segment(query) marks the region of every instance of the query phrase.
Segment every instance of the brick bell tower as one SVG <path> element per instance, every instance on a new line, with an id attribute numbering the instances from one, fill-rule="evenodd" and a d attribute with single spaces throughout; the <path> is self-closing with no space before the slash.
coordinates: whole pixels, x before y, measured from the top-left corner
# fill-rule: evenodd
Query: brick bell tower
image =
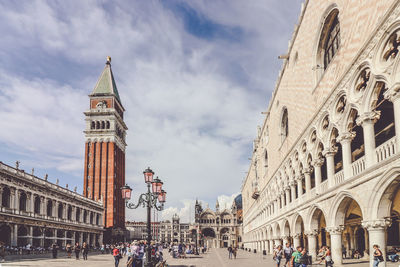
<path id="1" fill-rule="evenodd" d="M 105 209 L 103 216 L 103 220 L 105 229 L 104 238 L 104 242 L 117 241 L 123 241 L 123 232 L 125 228 L 125 204 L 122 198 L 120 189 L 125 183 L 125 152 L 126 144 L 125 140 L 127 128 L 123 120 L 123 117 L 125 109 L 122 105 L 111 68 L 111 58 L 107 56 L 107 61 L 103 71 L 92 92 L 89 96 L 90 100 L 90 109 L 84 113 L 86 117 L 85 142 L 84 186 L 83 193 L 84 196 L 96 201 L 102 201 Z"/>

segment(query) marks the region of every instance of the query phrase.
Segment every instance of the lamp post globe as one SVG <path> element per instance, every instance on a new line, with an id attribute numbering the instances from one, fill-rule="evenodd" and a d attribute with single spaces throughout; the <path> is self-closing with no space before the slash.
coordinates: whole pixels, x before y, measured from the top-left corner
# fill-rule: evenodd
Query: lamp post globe
<path id="1" fill-rule="evenodd" d="M 121 187 L 122 197 L 126 202 L 130 200 L 131 199 L 131 195 L 132 189 L 126 184 L 125 186 Z"/>
<path id="2" fill-rule="evenodd" d="M 145 171 L 143 171 L 145 182 L 145 183 L 149 184 L 153 182 L 153 179 L 154 173 L 150 168 L 149 166 Z"/>
<path id="3" fill-rule="evenodd" d="M 160 194 L 162 189 L 163 182 L 162 182 L 157 176 L 152 183 L 152 189 L 153 193 Z"/>

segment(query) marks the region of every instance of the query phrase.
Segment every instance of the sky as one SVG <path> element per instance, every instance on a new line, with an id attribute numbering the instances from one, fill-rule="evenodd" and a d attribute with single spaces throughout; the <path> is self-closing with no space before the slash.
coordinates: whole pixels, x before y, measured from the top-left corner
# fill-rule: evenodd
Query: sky
<path id="1" fill-rule="evenodd" d="M 261 113 L 266 110 L 282 64 L 278 56 L 287 52 L 288 44 L 299 17 L 302 0 L 208 0 L 186 1 L 182 0 L 86 1 L 0 1 L 0 160 L 14 167 L 16 160 L 20 161 L 20 168 L 41 177 L 48 173 L 50 182 L 60 181 L 60 185 L 78 188 L 82 194 L 84 158 L 84 113 L 89 107 L 88 97 L 103 69 L 107 56 L 112 56 L 112 68 L 122 103 L 126 110 L 124 119 L 128 127 L 126 155 L 126 181 L 133 189 L 133 201 L 145 190 L 142 171 L 149 165 L 163 181 L 167 196 L 166 208 L 158 215 L 158 219 L 170 219 L 175 212 L 186 222 L 193 218 L 195 200 L 199 199 L 205 207 L 214 208 L 218 198 L 221 208 L 230 208 L 234 197 L 240 193 L 241 184 L 248 168 L 257 127 L 265 119 Z M 127 210 L 127 220 L 145 220 L 145 210 Z"/>

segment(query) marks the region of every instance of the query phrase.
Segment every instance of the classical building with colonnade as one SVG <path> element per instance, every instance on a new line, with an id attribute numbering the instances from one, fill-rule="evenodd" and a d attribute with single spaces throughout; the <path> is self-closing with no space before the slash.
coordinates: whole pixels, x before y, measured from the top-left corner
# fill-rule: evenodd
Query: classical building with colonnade
<path id="1" fill-rule="evenodd" d="M 47 180 L 47 176 L 43 179 L 28 173 L 18 167 L 18 162 L 15 168 L 0 162 L 0 240 L 7 246 L 23 247 L 29 244 L 35 247 L 43 247 L 47 248 L 55 243 L 61 247 L 65 247 L 67 243 L 73 244 L 76 242 L 86 242 L 92 246 L 100 246 L 103 242 L 103 215 L 104 207 L 100 201 L 91 200 L 77 193 L 75 188 L 72 192 L 68 187 L 64 188 Z"/>

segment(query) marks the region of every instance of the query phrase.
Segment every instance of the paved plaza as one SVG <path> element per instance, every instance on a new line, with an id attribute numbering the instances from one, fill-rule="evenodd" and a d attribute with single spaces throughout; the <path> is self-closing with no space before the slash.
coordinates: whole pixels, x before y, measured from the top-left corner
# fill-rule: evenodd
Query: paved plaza
<path id="1" fill-rule="evenodd" d="M 228 259 L 228 253 L 226 249 L 212 249 L 204 254 L 198 255 L 200 256 L 191 255 L 186 259 L 173 259 L 169 254 L 165 255 L 168 265 L 172 267 L 191 267 L 193 266 L 200 267 L 256 267 L 260 266 L 273 267 L 275 266 L 271 256 L 264 256 L 240 250 L 238 252 L 237 258 L 232 260 Z M 44 258 L 36 259 L 29 259 L 0 263 L 0 267 L 14 266 L 15 267 L 41 266 L 62 267 L 72 266 L 77 267 L 114 267 L 114 262 L 113 258 L 110 254 L 104 255 L 89 255 L 88 261 L 69 259 L 63 257 L 56 259 Z M 348 262 L 348 266 L 366 267 L 370 265 L 366 262 L 362 263 Z M 126 256 L 121 261 L 119 267 L 126 267 Z M 398 264 L 388 263 L 387 266 L 391 267 L 398 266 Z M 325 266 L 323 265 L 311 265 L 314 266 Z"/>

